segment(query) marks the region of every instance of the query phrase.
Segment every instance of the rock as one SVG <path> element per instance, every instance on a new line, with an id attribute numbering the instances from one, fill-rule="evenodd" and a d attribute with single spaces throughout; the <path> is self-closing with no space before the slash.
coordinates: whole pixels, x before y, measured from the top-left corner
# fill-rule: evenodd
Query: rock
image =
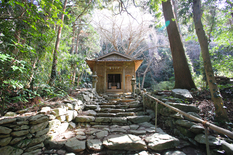
<path id="1" fill-rule="evenodd" d="M 30 130 L 23 130 L 19 131 L 16 131 L 11 133 L 12 136 L 18 137 L 23 136 L 28 134 Z"/>
<path id="2" fill-rule="evenodd" d="M 12 117 L 11 116 L 13 117 L 18 115 L 17 114 L 13 112 L 7 112 L 4 116 Z"/>
<path id="3" fill-rule="evenodd" d="M 179 140 L 176 138 L 164 133 L 165 132 L 160 132 L 162 133 L 155 133 L 152 135 L 145 138 L 145 140 L 148 144 L 148 147 L 153 150 L 161 150 L 168 149 L 176 147 L 179 143 Z"/>
<path id="4" fill-rule="evenodd" d="M 132 134 L 139 135 L 146 134 L 146 130 L 129 130 L 128 132 Z"/>
<path id="5" fill-rule="evenodd" d="M 94 110 L 98 108 L 98 106 L 96 105 L 85 105 L 85 109 L 87 109 Z"/>
<path id="6" fill-rule="evenodd" d="M 78 135 L 75 137 L 79 140 L 85 140 L 87 137 L 83 135 Z"/>
<path id="7" fill-rule="evenodd" d="M 181 126 L 184 127 L 189 128 L 194 125 L 196 124 L 187 120 L 176 120 L 175 124 L 176 122 L 176 124 Z"/>
<path id="8" fill-rule="evenodd" d="M 216 146 L 221 145 L 221 141 L 215 137 L 210 135 L 208 136 L 209 140 L 209 145 L 212 146 Z M 199 134 L 197 135 L 196 135 L 194 139 L 196 139 L 194 140 L 201 144 L 206 144 L 205 134 Z"/>
<path id="9" fill-rule="evenodd" d="M 185 112 L 194 112 L 198 113 L 199 112 L 199 108 L 194 106 L 189 105 L 181 103 L 169 103 L 169 105 L 179 109 Z"/>
<path id="10" fill-rule="evenodd" d="M 128 115 L 127 120 L 133 123 L 137 123 L 136 124 L 144 122 L 148 122 L 151 118 L 150 116 L 129 116 Z"/>
<path id="11" fill-rule="evenodd" d="M 44 129 L 48 126 L 49 122 L 45 122 L 35 125 L 31 126 L 30 133 L 34 133 Z"/>
<path id="12" fill-rule="evenodd" d="M 227 155 L 231 155 L 230 154 L 232 155 L 233 153 L 233 144 L 230 144 L 225 141 L 222 141 L 222 147 L 225 151 Z"/>
<path id="13" fill-rule="evenodd" d="M 111 118 L 109 117 L 96 117 L 95 122 L 104 123 L 102 122 L 106 123 L 111 122 Z"/>
<path id="14" fill-rule="evenodd" d="M 91 150 L 98 151 L 99 151 L 103 148 L 102 144 L 103 145 L 101 141 L 98 139 L 88 139 L 87 142 L 87 148 Z"/>
<path id="15" fill-rule="evenodd" d="M 144 123 L 139 123 L 140 126 L 147 127 L 147 128 L 150 127 L 154 127 L 156 126 L 152 124 L 147 122 L 142 122 Z"/>
<path id="16" fill-rule="evenodd" d="M 163 154 L 165 155 L 187 155 L 183 152 L 179 151 L 168 151 Z"/>
<path id="17" fill-rule="evenodd" d="M 28 146 L 31 142 L 33 140 L 29 139 L 25 139 L 21 141 L 15 145 L 17 148 L 24 148 Z"/>
<path id="18" fill-rule="evenodd" d="M 97 132 L 101 131 L 101 130 L 93 128 L 87 128 L 89 129 L 85 130 L 85 132 L 87 135 L 91 135 Z"/>
<path id="19" fill-rule="evenodd" d="M 69 127 L 73 129 L 75 129 L 76 128 L 76 124 L 72 122 L 69 122 Z"/>
<path id="20" fill-rule="evenodd" d="M 43 136 L 36 138 L 32 139 L 30 144 L 27 146 L 33 146 L 42 142 L 47 138 L 47 135 L 43 135 Z"/>
<path id="21" fill-rule="evenodd" d="M 1 147 L 0 149 L 0 153 L 3 155 L 20 155 L 24 152 L 23 151 L 22 149 L 15 148 L 11 146 L 4 146 L 6 147 Z"/>
<path id="22" fill-rule="evenodd" d="M 123 123 L 121 124 L 127 123 L 127 118 L 125 117 L 114 117 L 116 118 L 112 118 L 112 123 Z"/>
<path id="23" fill-rule="evenodd" d="M 55 118 L 61 121 L 61 122 L 65 122 L 66 120 L 66 116 L 64 115 L 60 115 L 62 116 L 58 116 Z"/>
<path id="24" fill-rule="evenodd" d="M 26 152 L 21 155 L 39 155 L 37 154 L 41 153 L 41 149 L 38 149 L 34 150 L 30 152 Z"/>
<path id="25" fill-rule="evenodd" d="M 50 121 L 49 122 L 49 128 L 52 129 L 57 127 L 61 125 L 61 121 L 57 120 L 59 119 L 55 119 Z"/>
<path id="26" fill-rule="evenodd" d="M 67 122 L 62 123 L 59 127 L 59 133 L 62 133 L 66 131 L 69 125 L 69 123 Z"/>
<path id="27" fill-rule="evenodd" d="M 101 131 L 96 133 L 96 137 L 99 139 L 101 139 L 107 136 L 108 136 L 108 131 Z"/>
<path id="28" fill-rule="evenodd" d="M 72 104 L 68 103 L 64 105 L 69 109 L 67 110 L 73 110 L 74 108 L 74 106 Z"/>
<path id="29" fill-rule="evenodd" d="M 82 123 L 91 122 L 95 121 L 95 117 L 91 116 L 77 116 L 74 121 L 77 123 Z"/>
<path id="30" fill-rule="evenodd" d="M 65 144 L 66 147 L 68 151 L 76 153 L 80 152 L 86 149 L 86 141 L 81 141 L 77 140 L 74 136 L 74 138 L 72 138 L 68 140 L 67 141 Z"/>
<path id="31" fill-rule="evenodd" d="M 8 138 L 4 138 L 0 139 L 0 146 L 5 146 L 9 144 L 12 138 L 13 137 L 6 137 Z"/>
<path id="32" fill-rule="evenodd" d="M 139 127 L 139 125 L 133 124 L 134 125 L 130 125 L 130 129 L 133 130 L 137 130 Z"/>
<path id="33" fill-rule="evenodd" d="M 0 135 L 0 139 L 3 138 L 11 137 L 10 136 L 10 134 L 6 134 L 8 135 Z"/>
<path id="34" fill-rule="evenodd" d="M 177 128 L 180 132 L 181 134 L 187 137 L 194 138 L 195 136 L 195 134 L 186 128 L 180 127 L 182 126 L 177 126 Z"/>
<path id="35" fill-rule="evenodd" d="M 82 114 L 89 116 L 96 116 L 96 112 L 93 110 L 86 110 L 88 111 L 83 111 Z"/>
<path id="36" fill-rule="evenodd" d="M 200 119 L 202 119 L 199 115 L 198 113 L 194 112 L 187 112 L 188 114 L 196 117 Z M 190 121 L 194 121 L 192 119 L 185 117 L 184 118 Z"/>
<path id="37" fill-rule="evenodd" d="M 66 113 L 66 109 L 64 108 L 57 108 L 52 111 L 55 113 L 55 116 L 59 116 L 67 114 Z"/>
<path id="38" fill-rule="evenodd" d="M 193 99 L 193 97 L 190 92 L 186 89 L 173 89 L 172 91 L 172 95 L 175 97 L 189 100 L 190 101 L 194 100 Z"/>
<path id="39" fill-rule="evenodd" d="M 45 114 L 46 114 L 50 112 L 51 110 L 51 108 L 49 107 L 42 107 L 41 111 L 38 113 Z"/>
<path id="40" fill-rule="evenodd" d="M 0 134 L 10 134 L 12 130 L 12 129 L 6 127 L 0 126 Z"/>
<path id="41" fill-rule="evenodd" d="M 13 145 L 21 141 L 27 137 L 16 137 L 18 138 L 13 138 L 15 139 L 11 140 L 10 144 Z"/>
<path id="42" fill-rule="evenodd" d="M 12 123 L 16 121 L 16 118 L 4 118 L 2 119 L 1 117 L 0 121 L 0 125 L 5 124 Z"/>
<path id="43" fill-rule="evenodd" d="M 109 131 L 112 132 L 117 132 L 126 133 L 128 132 L 124 129 L 120 128 L 113 128 Z"/>
<path id="44" fill-rule="evenodd" d="M 58 141 L 47 140 L 44 142 L 47 148 L 52 149 L 62 149 L 60 148 L 64 147 L 64 146 L 66 142 L 67 141 L 60 141 L 56 142 Z"/>
<path id="45" fill-rule="evenodd" d="M 195 133 L 198 134 L 203 133 L 205 130 L 206 129 L 202 126 L 198 125 L 195 125 L 191 126 L 190 130 L 189 128 L 190 131 Z"/>
<path id="46" fill-rule="evenodd" d="M 25 150 L 26 152 L 30 152 L 38 149 L 39 148 L 41 148 L 45 146 L 43 145 L 45 144 L 41 143 L 39 144 L 38 144 L 34 146 L 30 147 Z"/>
<path id="47" fill-rule="evenodd" d="M 78 114 L 77 115 L 77 111 L 73 110 L 68 110 L 66 114 L 66 121 L 69 122 L 73 120 Z"/>
<path id="48" fill-rule="evenodd" d="M 29 124 L 29 121 L 20 121 L 18 122 L 17 120 L 16 124 L 19 125 L 25 125 Z"/>
<path id="49" fill-rule="evenodd" d="M 48 116 L 41 114 L 33 116 L 32 116 L 29 118 L 30 124 L 37 124 L 48 121 L 49 117 L 48 119 Z"/>
<path id="50" fill-rule="evenodd" d="M 23 126 L 18 126 L 13 129 L 16 131 L 21 130 L 25 130 L 31 128 L 27 125 L 21 125 Z"/>
<path id="51" fill-rule="evenodd" d="M 44 135 L 49 132 L 49 128 L 44 128 L 46 129 L 41 130 L 36 133 L 35 137 L 39 137 L 43 135 Z"/>
<path id="52" fill-rule="evenodd" d="M 117 134 L 115 135 L 110 135 L 105 138 L 104 137 L 103 145 L 109 149 L 122 150 L 131 150 L 135 151 L 142 150 L 146 150 L 147 148 L 146 144 L 140 137 L 133 135 L 129 134 L 125 134 L 119 135 L 121 134 Z"/>
<path id="53" fill-rule="evenodd" d="M 90 102 L 91 100 L 89 96 L 88 95 L 84 95 L 83 93 L 83 98 L 86 102 Z"/>

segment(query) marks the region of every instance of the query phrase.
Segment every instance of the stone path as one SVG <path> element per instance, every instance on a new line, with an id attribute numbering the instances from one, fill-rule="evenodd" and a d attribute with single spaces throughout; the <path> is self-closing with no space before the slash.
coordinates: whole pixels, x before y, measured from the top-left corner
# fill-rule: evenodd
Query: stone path
<path id="1" fill-rule="evenodd" d="M 46 146 L 51 149 L 46 151 L 42 154 L 48 154 L 55 149 L 60 151 L 60 153 L 57 151 L 52 153 L 59 154 L 67 154 L 67 152 L 78 154 L 96 154 L 94 153 L 103 154 L 150 154 L 149 152 L 166 150 L 174 148 L 180 144 L 178 139 L 167 134 L 160 128 L 155 129 L 155 126 L 150 122 L 154 116 L 150 116 L 148 112 L 143 111 L 142 103 L 139 102 L 140 98 L 136 100 L 132 99 L 131 96 L 122 96 L 114 94 L 112 96 L 111 94 L 107 96 L 103 96 L 108 100 L 102 100 L 99 103 L 97 98 L 95 102 L 91 102 L 85 106 L 84 110 L 73 120 L 77 125 L 76 129 L 69 131 L 64 132 L 63 135 L 59 135 L 58 141 L 47 141 Z M 178 152 L 179 155 L 182 155 L 182 152 Z"/>

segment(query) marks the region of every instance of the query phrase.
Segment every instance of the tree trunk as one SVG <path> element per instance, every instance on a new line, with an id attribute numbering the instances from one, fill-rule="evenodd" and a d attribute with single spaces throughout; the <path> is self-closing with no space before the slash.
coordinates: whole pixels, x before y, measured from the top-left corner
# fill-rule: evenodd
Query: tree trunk
<path id="1" fill-rule="evenodd" d="M 143 78 L 141 87 L 143 90 L 144 86 L 144 85 L 146 74 L 147 73 L 150 66 L 153 60 L 153 58 L 151 58 L 148 64 L 146 69 L 143 74 Z"/>
<path id="2" fill-rule="evenodd" d="M 195 88 L 196 90 L 196 87 L 192 79 L 192 78 L 185 54 L 184 48 L 183 45 L 180 34 L 179 33 L 176 21 L 174 20 L 175 18 L 173 13 L 172 6 L 170 0 L 165 1 L 167 2 L 162 2 L 163 11 L 166 23 L 167 22 L 169 21 L 170 23 L 167 27 L 167 31 L 169 39 L 170 45 L 171 50 L 173 59 L 173 64 L 175 76 L 175 87 L 173 88 L 179 88 L 186 89 L 191 90 L 189 89 Z"/>
<path id="3" fill-rule="evenodd" d="M 201 51 L 203 59 L 205 71 L 207 79 L 207 80 L 211 94 L 211 96 L 215 106 L 216 118 L 217 120 L 226 121 L 228 120 L 227 114 L 225 109 L 223 107 L 223 101 L 219 90 L 215 79 L 214 74 L 211 63 L 208 46 L 208 42 L 201 20 L 202 13 L 201 6 L 201 1 L 199 0 L 194 0 L 193 3 L 193 11 L 195 28 L 198 39 L 201 49 Z"/>
<path id="4" fill-rule="evenodd" d="M 57 38 L 54 51 L 53 58 L 53 62 L 52 66 L 51 75 L 49 83 L 49 85 L 54 85 L 54 84 L 56 77 L 57 62 L 58 52 L 61 35 L 62 28 L 61 24 L 58 29 Z M 65 12 L 66 8 L 67 0 L 65 0 L 63 7 L 63 12 Z M 61 18 L 62 23 L 64 19 L 64 13 L 62 13 Z"/>
<path id="5" fill-rule="evenodd" d="M 75 40 L 75 34 L 76 26 L 75 28 L 76 25 L 74 21 L 73 23 L 74 25 L 73 26 L 73 30 L 72 28 L 73 33 L 72 40 L 72 44 L 70 52 L 70 54 L 74 54 L 74 50 Z"/>

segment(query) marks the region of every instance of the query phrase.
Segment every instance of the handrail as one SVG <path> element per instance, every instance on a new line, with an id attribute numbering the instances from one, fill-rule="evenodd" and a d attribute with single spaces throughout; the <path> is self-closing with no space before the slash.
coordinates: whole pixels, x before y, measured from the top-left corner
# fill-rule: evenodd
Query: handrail
<path id="1" fill-rule="evenodd" d="M 222 128 L 210 123 L 211 122 L 203 121 L 203 120 L 196 117 L 188 114 L 184 112 L 177 108 L 171 106 L 163 102 L 152 96 L 148 94 L 144 93 L 145 94 L 156 101 L 157 102 L 158 102 L 167 107 L 177 112 L 178 112 L 183 115 L 197 122 L 202 123 L 205 127 L 209 127 L 209 128 L 218 132 L 219 133 L 226 135 L 232 139 L 233 139 L 233 132 L 230 131 L 223 128 Z"/>

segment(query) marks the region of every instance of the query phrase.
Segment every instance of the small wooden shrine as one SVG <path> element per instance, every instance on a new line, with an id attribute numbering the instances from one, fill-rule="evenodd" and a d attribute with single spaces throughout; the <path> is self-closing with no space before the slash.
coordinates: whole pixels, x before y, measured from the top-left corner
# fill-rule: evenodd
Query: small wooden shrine
<path id="1" fill-rule="evenodd" d="M 96 85 L 96 91 L 99 93 L 115 93 L 120 93 L 131 92 L 132 90 L 131 82 L 132 76 L 136 77 L 136 72 L 139 67 L 143 61 L 144 60 L 134 59 L 131 57 L 118 52 L 112 52 L 107 54 L 106 54 L 95 59 L 90 60 L 86 60 L 87 63 L 93 73 L 93 74 L 97 74 L 98 80 L 97 84 Z"/>

